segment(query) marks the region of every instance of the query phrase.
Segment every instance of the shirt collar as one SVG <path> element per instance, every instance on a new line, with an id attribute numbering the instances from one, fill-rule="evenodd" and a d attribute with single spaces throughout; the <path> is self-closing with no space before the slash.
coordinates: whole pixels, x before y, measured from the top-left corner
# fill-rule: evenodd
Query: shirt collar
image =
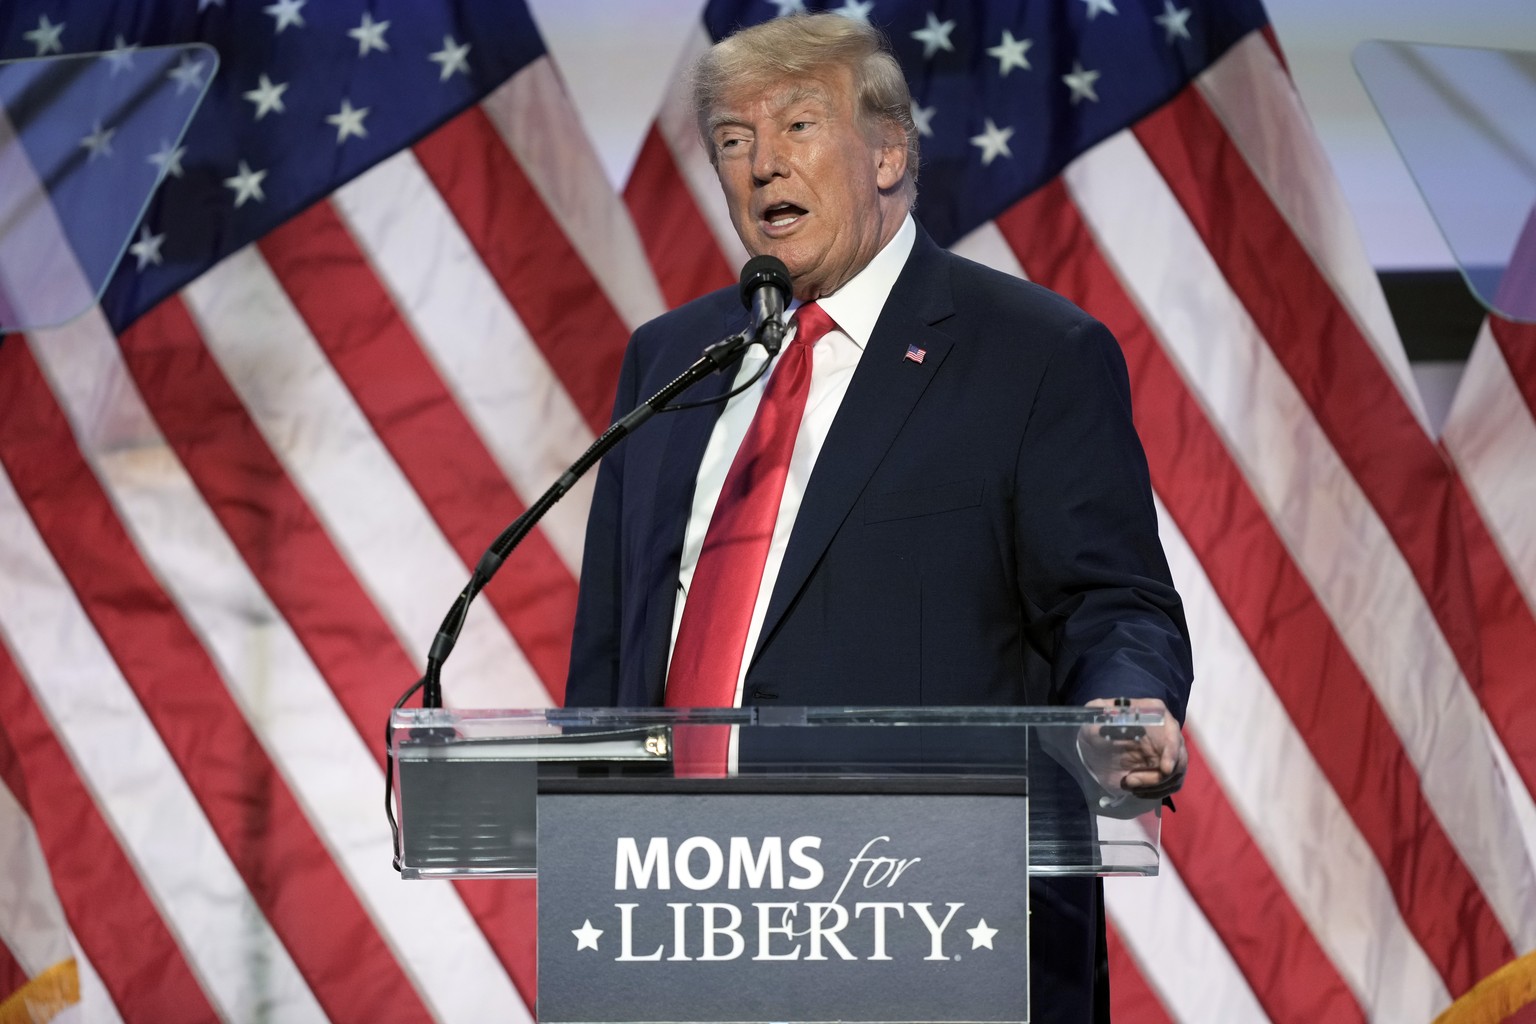
<path id="1" fill-rule="evenodd" d="M 833 294 L 817 299 L 819 304 L 835 322 L 839 330 L 850 338 L 861 350 L 867 345 L 882 310 L 910 254 L 916 239 L 916 230 L 914 218 L 908 213 L 897 232 L 869 263 Z"/>

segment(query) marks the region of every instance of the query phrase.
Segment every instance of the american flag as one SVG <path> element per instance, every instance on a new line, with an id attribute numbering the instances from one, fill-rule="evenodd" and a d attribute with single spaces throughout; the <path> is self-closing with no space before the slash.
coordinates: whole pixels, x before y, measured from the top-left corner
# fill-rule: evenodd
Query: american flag
<path id="1" fill-rule="evenodd" d="M 433 628 L 481 550 L 604 426 L 626 333 L 664 308 L 734 279 L 740 253 L 679 93 L 659 111 L 621 198 L 606 179 L 522 2 L 209 0 L 111 5 L 15 0 L 0 9 L 0 59 L 142 48 L 203 40 L 221 59 L 202 110 L 176 147 L 119 126 L 111 155 L 74 164 L 85 175 L 159 159 L 172 166 L 98 306 L 71 324 L 0 340 L 0 997 L 100 1020 L 531 1020 L 533 890 L 523 883 L 401 883 L 391 871 L 378 738 L 388 705 L 419 673 Z M 984 3 L 849 0 L 833 8 L 886 29 L 912 80 L 924 148 L 919 217 L 940 242 L 1058 289 L 1109 323 L 1126 351 L 1169 551 L 1197 645 L 1190 784 L 1165 828 L 1164 877 L 1110 884 L 1117 1021 L 1427 1021 L 1536 944 L 1536 711 L 1523 698 L 1536 656 L 1536 540 L 1529 511 L 1536 472 L 1536 366 L 1528 327 L 1489 325 L 1441 443 L 1429 431 L 1388 312 L 1257 5 L 1243 0 L 1042 0 Z M 578 489 L 544 521 L 477 606 L 446 677 L 447 702 L 459 706 L 532 707 L 561 701 L 587 491 Z M 709 3 L 684 50 L 799 3 Z"/>

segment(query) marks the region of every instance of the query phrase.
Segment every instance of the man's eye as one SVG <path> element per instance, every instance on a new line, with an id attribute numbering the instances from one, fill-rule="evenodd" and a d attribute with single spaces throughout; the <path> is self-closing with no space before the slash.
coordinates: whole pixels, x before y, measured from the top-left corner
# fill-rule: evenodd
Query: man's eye
<path id="1" fill-rule="evenodd" d="M 812 122 L 806 121 L 799 121 L 791 123 L 790 130 L 796 132 L 804 131 L 811 127 Z"/>

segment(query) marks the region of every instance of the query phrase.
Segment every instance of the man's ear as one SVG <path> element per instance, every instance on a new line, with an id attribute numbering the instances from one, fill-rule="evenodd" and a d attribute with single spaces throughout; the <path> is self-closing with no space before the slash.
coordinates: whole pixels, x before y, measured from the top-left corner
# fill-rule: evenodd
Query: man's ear
<path id="1" fill-rule="evenodd" d="M 893 139 L 889 139 L 878 149 L 877 184 L 880 190 L 888 191 L 897 187 L 905 177 L 908 155 L 905 137 L 898 132 Z"/>

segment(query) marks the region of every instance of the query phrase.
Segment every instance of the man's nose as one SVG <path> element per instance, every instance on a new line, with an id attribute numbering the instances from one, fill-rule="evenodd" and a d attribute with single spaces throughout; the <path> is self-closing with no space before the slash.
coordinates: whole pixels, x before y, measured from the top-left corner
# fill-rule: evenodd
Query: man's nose
<path id="1" fill-rule="evenodd" d="M 757 183 L 764 184 L 776 177 L 782 177 L 788 173 L 784 150 L 772 136 L 760 136 L 754 139 L 752 157 L 752 173 Z"/>

